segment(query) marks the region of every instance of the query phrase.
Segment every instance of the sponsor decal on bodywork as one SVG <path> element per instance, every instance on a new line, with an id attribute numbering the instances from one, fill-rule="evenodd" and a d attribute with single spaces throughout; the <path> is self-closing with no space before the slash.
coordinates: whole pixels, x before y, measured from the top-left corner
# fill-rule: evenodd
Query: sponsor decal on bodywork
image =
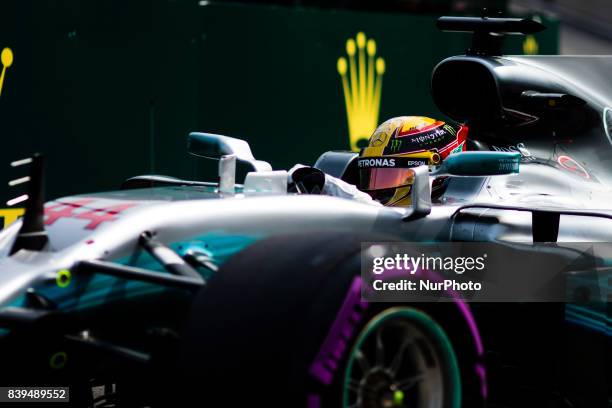
<path id="1" fill-rule="evenodd" d="M 562 168 L 580 176 L 586 179 L 590 179 L 591 177 L 587 170 L 575 160 L 569 156 L 565 155 L 562 155 L 557 158 L 557 161 Z"/>
<path id="2" fill-rule="evenodd" d="M 535 160 L 535 158 L 527 148 L 524 143 L 518 143 L 515 145 L 509 145 L 501 146 L 491 145 L 491 149 L 495 151 L 506 152 L 517 152 L 521 154 L 521 159 L 524 161 L 528 161 Z"/>
<path id="3" fill-rule="evenodd" d="M 67 201 L 57 201 L 45 207 L 45 225 L 51 225 L 63 218 L 68 218 L 90 221 L 82 228 L 90 230 L 94 230 L 103 223 L 108 222 L 115 221 L 120 213 L 128 209 L 136 206 L 137 204 L 133 202 L 122 202 L 109 204 L 109 200 L 97 200 L 93 198 L 82 198 L 77 200 Z"/>

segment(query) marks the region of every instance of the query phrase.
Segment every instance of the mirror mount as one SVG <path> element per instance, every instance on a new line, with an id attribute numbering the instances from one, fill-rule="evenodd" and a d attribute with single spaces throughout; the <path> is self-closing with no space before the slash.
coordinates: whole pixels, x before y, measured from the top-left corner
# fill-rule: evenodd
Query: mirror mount
<path id="1" fill-rule="evenodd" d="M 223 155 L 219 160 L 218 174 L 219 176 L 219 192 L 227 194 L 231 194 L 235 192 L 236 161 L 236 155 Z"/>
<path id="2" fill-rule="evenodd" d="M 403 219 L 405 220 L 419 218 L 427 216 L 431 211 L 431 182 L 429 178 L 429 166 L 417 166 L 413 169 L 414 173 L 414 182 L 412 186 L 412 207 L 411 205 L 412 212 Z"/>
<path id="3" fill-rule="evenodd" d="M 412 203 L 411 207 L 407 209 L 407 213 L 404 215 L 403 220 L 408 221 L 424 217 L 430 214 L 432 206 L 431 195 L 431 184 L 429 174 L 429 165 L 422 165 L 411 169 L 414 171 L 414 180 L 411 193 Z"/>

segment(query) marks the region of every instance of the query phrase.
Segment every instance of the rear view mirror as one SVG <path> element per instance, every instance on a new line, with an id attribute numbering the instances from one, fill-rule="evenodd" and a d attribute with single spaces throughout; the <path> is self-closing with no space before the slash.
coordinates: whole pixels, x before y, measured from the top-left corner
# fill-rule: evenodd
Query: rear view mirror
<path id="1" fill-rule="evenodd" d="M 485 176 L 504 175 L 518 173 L 521 154 L 517 152 L 504 152 L 479 151 L 475 152 L 465 152 L 452 154 L 445 158 L 441 164 L 430 173 L 437 176 Z"/>
<path id="2" fill-rule="evenodd" d="M 235 156 L 237 160 L 246 163 L 251 166 L 253 171 L 271 171 L 272 169 L 269 163 L 255 159 L 247 142 L 243 140 L 226 136 L 207 133 L 193 132 L 188 135 L 188 142 L 187 149 L 190 154 L 199 157 L 214 159 L 220 159 L 225 156 Z"/>

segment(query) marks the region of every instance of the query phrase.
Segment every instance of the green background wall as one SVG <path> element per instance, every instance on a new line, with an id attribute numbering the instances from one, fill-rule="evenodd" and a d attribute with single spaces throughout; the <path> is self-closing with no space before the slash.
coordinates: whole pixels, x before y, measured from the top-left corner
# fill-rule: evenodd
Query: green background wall
<path id="1" fill-rule="evenodd" d="M 192 130 L 215 132 L 248 139 L 257 158 L 268 160 L 277 168 L 285 168 L 297 162 L 312 163 L 324 150 L 348 148 L 349 142 L 344 97 L 336 65 L 339 57 L 346 55 L 346 40 L 361 31 L 377 42 L 377 55 L 385 59 L 379 122 L 396 115 L 414 114 L 440 116 L 429 97 L 429 80 L 432 67 L 442 58 L 465 51 L 469 36 L 441 33 L 434 26 L 436 16 L 306 9 L 255 5 L 248 6 L 200 3 L 192 1 L 124 1 L 114 0 L 25 2 L 17 0 L 4 0 L 0 6 L 0 48 L 11 47 L 15 62 L 7 70 L 0 101 L 0 180 L 19 175 L 9 170 L 8 162 L 39 150 L 47 155 L 47 197 L 115 188 L 128 176 L 146 173 L 168 174 L 188 178 L 214 178 L 214 164 L 200 164 L 185 153 L 185 135 Z M 537 37 L 540 53 L 558 53 L 558 24 L 547 20 L 550 29 Z M 507 42 L 508 53 L 522 53 L 522 37 Z M 0 183 L 0 199 L 12 197 L 4 182 Z"/>

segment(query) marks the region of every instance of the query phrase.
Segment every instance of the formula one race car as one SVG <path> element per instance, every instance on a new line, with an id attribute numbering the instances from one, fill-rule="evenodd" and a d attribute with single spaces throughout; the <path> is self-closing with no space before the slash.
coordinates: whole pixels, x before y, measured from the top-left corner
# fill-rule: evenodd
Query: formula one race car
<path id="1" fill-rule="evenodd" d="M 587 254 L 593 267 L 576 264 L 560 275 L 569 294 L 564 302 L 470 303 L 459 297 L 450 302 L 366 302 L 362 299 L 361 242 L 489 242 L 511 249 L 516 257 L 539 256 L 551 260 L 568 256 L 564 242 L 612 242 L 612 135 L 612 90 L 609 79 L 612 57 L 499 57 L 498 41 L 502 33 L 531 33 L 543 28 L 532 20 L 442 17 L 438 23 L 442 30 L 474 32 L 474 41 L 467 54 L 442 61 L 433 71 L 432 91 L 435 102 L 447 116 L 470 125 L 469 152 L 449 155 L 438 167 L 415 166 L 411 208 L 384 207 L 316 193 L 292 181 L 286 171 L 271 171 L 270 165 L 254 158 L 246 141 L 207 133 L 190 133 L 187 148 L 192 155 L 219 160 L 219 182 L 188 181 L 166 176 L 145 175 L 127 179 L 119 191 L 64 197 L 44 204 L 41 155 L 16 162 L 12 166 L 30 165 L 30 173 L 11 184 L 28 183 L 28 193 L 12 203 L 27 199 L 25 216 L 0 233 L 0 348 L 3 386 L 69 386 L 73 406 L 185 406 L 193 399 L 209 406 L 253 405 L 327 407 L 452 407 L 499 406 L 595 407 L 608 405 L 609 369 L 604 354 L 609 337 L 609 262 L 599 254 Z M 313 167 L 354 185 L 358 176 L 356 152 L 326 152 Z M 448 177 L 443 194 L 431 200 L 432 174 Z M 236 161 L 250 170 L 241 184 L 235 184 Z M 554 243 L 544 250 L 535 243 Z"/>

